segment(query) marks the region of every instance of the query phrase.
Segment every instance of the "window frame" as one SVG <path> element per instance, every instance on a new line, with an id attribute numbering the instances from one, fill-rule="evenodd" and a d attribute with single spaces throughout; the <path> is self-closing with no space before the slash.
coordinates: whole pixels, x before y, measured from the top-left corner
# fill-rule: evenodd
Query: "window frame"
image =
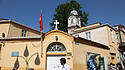
<path id="1" fill-rule="evenodd" d="M 120 42 L 119 37 L 119 33 L 116 33 L 116 39 L 118 43 Z"/>
<path id="2" fill-rule="evenodd" d="M 91 32 L 87 32 L 85 33 L 86 37 L 87 40 L 91 40 Z"/>
<path id="3" fill-rule="evenodd" d="M 114 40 L 114 34 L 112 29 L 110 29 L 110 33 L 112 42 L 116 42 Z"/>
<path id="4" fill-rule="evenodd" d="M 23 29 L 22 30 L 22 37 L 26 37 L 27 31 Z"/>

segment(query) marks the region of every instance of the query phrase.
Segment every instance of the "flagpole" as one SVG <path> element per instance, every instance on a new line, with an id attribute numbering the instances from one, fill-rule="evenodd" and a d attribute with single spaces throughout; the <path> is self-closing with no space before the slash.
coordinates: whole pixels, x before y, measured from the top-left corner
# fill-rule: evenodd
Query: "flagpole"
<path id="1" fill-rule="evenodd" d="M 41 31 L 41 58 L 43 54 L 43 36 L 42 38 L 43 35 Z"/>
<path id="2" fill-rule="evenodd" d="M 42 35 L 43 26 L 42 15 L 42 11 L 41 9 L 40 21 L 39 22 L 40 26 L 40 30 L 41 34 L 40 33 L 41 37 L 40 36 L 41 40 L 41 56 L 42 58 L 43 50 L 43 38 L 42 40 L 43 36 L 42 38 L 43 34 Z"/>

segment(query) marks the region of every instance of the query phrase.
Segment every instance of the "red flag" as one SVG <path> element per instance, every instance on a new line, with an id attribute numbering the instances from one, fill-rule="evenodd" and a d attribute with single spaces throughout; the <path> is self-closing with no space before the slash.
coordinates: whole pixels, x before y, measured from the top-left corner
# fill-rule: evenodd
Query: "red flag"
<path id="1" fill-rule="evenodd" d="M 43 30 L 43 25 L 42 16 L 42 12 L 41 12 L 39 24 L 40 24 L 40 31 Z"/>

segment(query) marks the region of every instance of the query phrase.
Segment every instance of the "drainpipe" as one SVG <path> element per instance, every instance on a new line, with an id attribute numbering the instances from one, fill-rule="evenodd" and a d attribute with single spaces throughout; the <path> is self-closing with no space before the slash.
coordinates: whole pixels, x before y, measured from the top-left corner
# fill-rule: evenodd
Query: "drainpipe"
<path id="1" fill-rule="evenodd" d="M 120 57 L 120 62 L 123 70 L 124 70 L 124 66 L 121 58 L 124 58 L 120 56 L 123 55 L 122 53 L 124 52 L 121 52 L 123 49 L 122 44 L 121 33 L 120 34 L 121 23 L 118 27 L 119 36 L 120 42 L 120 43 L 119 47 L 121 47 L 121 49 L 119 48 L 120 52 L 119 53 L 120 53 L 119 57 Z"/>
<path id="2" fill-rule="evenodd" d="M 120 30 L 121 26 L 120 24 L 118 27 L 119 36 L 120 42 L 120 46 L 122 46 L 122 42 Z M 120 48 L 123 50 L 123 47 Z"/>

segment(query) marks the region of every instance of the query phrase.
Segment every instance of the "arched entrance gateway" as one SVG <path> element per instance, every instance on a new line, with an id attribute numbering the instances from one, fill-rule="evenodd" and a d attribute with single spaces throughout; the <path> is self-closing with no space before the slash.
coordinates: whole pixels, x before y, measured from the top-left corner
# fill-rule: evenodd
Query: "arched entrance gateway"
<path id="1" fill-rule="evenodd" d="M 47 70 L 61 70 L 62 67 L 60 63 L 60 58 L 66 58 L 66 49 L 64 45 L 60 43 L 56 42 L 51 44 L 50 44 L 47 49 Z"/>

